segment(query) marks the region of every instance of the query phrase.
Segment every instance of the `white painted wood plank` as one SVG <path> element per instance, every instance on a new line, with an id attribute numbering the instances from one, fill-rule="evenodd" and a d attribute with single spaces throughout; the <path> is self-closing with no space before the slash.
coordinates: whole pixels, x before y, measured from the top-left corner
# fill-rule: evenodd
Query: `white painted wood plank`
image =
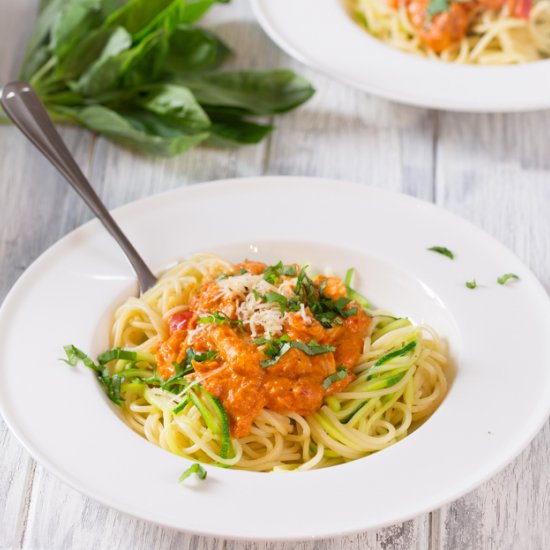
<path id="1" fill-rule="evenodd" d="M 293 115 L 276 122 L 279 130 L 272 138 L 267 173 L 293 175 L 316 176 L 349 180 L 403 192 L 431 201 L 433 190 L 433 113 L 426 110 L 413 108 L 389 102 L 352 89 L 303 66 L 282 55 L 285 65 L 291 66 L 314 82 L 317 89 L 316 95 L 308 104 Z"/>
<path id="2" fill-rule="evenodd" d="M 437 202 L 482 227 L 517 253 L 534 271 L 548 290 L 550 286 L 550 264 L 548 260 L 550 249 L 550 166 L 546 136 L 550 118 L 549 111 L 522 115 L 488 115 L 484 116 L 443 114 L 439 116 L 439 133 L 437 183 Z M 550 427 L 548 423 L 526 451 L 500 474 L 467 496 L 442 509 L 434 526 L 434 535 L 442 548 L 509 549 L 541 549 L 550 547 L 550 465 Z"/>

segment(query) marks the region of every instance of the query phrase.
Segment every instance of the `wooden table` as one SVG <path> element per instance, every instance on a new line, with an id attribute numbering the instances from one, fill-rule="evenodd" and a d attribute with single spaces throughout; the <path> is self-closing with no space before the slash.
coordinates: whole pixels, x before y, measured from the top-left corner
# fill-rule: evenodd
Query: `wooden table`
<path id="1" fill-rule="evenodd" d="M 550 290 L 550 111 L 504 115 L 452 114 L 402 106 L 353 90 L 295 62 L 273 45 L 255 22 L 246 0 L 234 0 L 231 5 L 217 7 L 205 23 L 221 34 L 238 52 L 232 65 L 246 67 L 290 66 L 310 78 L 318 90 L 314 99 L 298 111 L 278 120 L 276 133 L 260 146 L 225 151 L 201 148 L 174 159 L 160 160 L 135 155 L 79 129 L 63 128 L 62 135 L 109 208 L 161 191 L 220 178 L 268 174 L 322 176 L 339 178 L 400 191 L 433 202 L 474 222 L 516 252 Z M 526 450 L 500 474 L 460 500 L 431 513 L 392 527 L 342 538 L 302 543 L 243 543 L 189 535 L 127 517 L 78 494 L 34 462 L 0 420 L 0 548 L 55 549 L 136 549 L 171 548 L 208 549 L 382 549 L 550 549 L 550 432 L 548 423 Z M 33 260 L 62 236 L 91 218 L 89 211 L 49 165 L 12 127 L 1 127 L 0 136 L 0 301 Z M 34 18 L 36 0 L 2 0 L 0 7 L 0 83 L 15 77 Z M 32 350 L 32 334 L 28 350 L 22 350 L 22 361 L 40 361 L 40 350 Z M 518 321 L 510 311 L 510 327 Z"/>

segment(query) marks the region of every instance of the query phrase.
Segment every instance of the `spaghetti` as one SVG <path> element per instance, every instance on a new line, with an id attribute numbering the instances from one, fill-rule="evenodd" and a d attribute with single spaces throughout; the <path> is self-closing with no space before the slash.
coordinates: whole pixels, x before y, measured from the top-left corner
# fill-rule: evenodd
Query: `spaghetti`
<path id="1" fill-rule="evenodd" d="M 383 311 L 370 309 L 367 303 L 351 286 L 352 269 L 343 281 L 336 277 L 312 277 L 298 265 L 243 263 L 236 266 L 212 255 L 197 255 L 168 271 L 153 288 L 139 298 L 131 297 L 117 309 L 112 330 L 113 349 L 100 356 L 97 365 L 71 345 L 66 348 L 71 364 L 80 358 L 96 371 L 110 398 L 121 406 L 124 418 L 136 432 L 162 448 L 195 461 L 255 471 L 304 470 L 340 464 L 386 448 L 406 436 L 436 409 L 448 390 L 445 369 L 447 361 L 442 341 L 431 327 L 413 325 L 408 319 L 395 317 Z"/>
<path id="2" fill-rule="evenodd" d="M 471 64 L 497 65 L 523 63 L 550 57 L 550 0 L 505 0 L 475 0 L 471 1 L 433 0 L 345 0 L 350 13 L 370 34 L 387 44 L 403 51 L 448 62 Z"/>

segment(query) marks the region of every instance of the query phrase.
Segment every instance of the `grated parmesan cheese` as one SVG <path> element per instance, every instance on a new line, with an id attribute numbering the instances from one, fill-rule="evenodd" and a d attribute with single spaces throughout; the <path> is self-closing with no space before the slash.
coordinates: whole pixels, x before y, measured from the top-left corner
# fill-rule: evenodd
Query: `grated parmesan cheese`
<path id="1" fill-rule="evenodd" d="M 283 326 L 289 312 L 281 313 L 278 303 L 265 303 L 260 299 L 256 298 L 253 291 L 263 295 L 272 292 L 276 292 L 288 298 L 293 296 L 297 278 L 284 279 L 278 286 L 271 284 L 264 279 L 262 275 L 254 275 L 248 273 L 221 280 L 218 284 L 225 295 L 236 301 L 237 305 L 237 317 L 250 330 L 252 337 L 263 336 L 267 338 L 273 338 L 283 333 Z M 300 309 L 300 313 L 305 322 L 311 323 L 311 319 L 307 315 L 303 303 Z"/>

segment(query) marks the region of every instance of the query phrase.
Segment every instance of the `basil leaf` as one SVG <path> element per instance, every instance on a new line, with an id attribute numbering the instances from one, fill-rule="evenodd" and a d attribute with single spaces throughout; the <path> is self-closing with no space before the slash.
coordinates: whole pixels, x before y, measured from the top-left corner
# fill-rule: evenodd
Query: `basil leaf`
<path id="1" fill-rule="evenodd" d="M 126 30 L 122 29 L 115 33 L 97 60 L 80 76 L 79 80 L 71 85 L 71 89 L 84 96 L 93 97 L 126 87 L 137 86 L 157 77 L 160 70 L 166 48 L 164 35 L 161 31 L 147 37 L 134 47 L 128 48 L 128 40 L 132 39 Z"/>
<path id="2" fill-rule="evenodd" d="M 277 363 L 282 357 L 284 355 L 291 349 L 291 345 L 287 342 L 282 345 L 279 349 L 277 355 L 268 360 L 260 361 L 260 365 L 263 369 L 271 366 Z M 272 352 L 270 349 L 270 354 L 265 354 L 269 356 L 274 352 Z M 265 353 L 265 349 L 264 352 Z"/>
<path id="3" fill-rule="evenodd" d="M 170 84 L 162 84 L 146 89 L 140 93 L 136 102 L 141 107 L 146 110 L 162 117 L 170 119 L 172 123 L 177 123 L 188 129 L 207 130 L 210 126 L 210 121 L 207 115 L 196 100 L 192 93 L 186 87 Z"/>
<path id="4" fill-rule="evenodd" d="M 121 384 L 123 379 L 123 375 L 117 374 L 110 376 L 108 368 L 106 366 L 98 365 L 87 355 L 73 345 L 63 347 L 67 355 L 67 359 L 65 362 L 72 366 L 76 366 L 79 360 L 83 362 L 85 366 L 96 372 L 101 383 L 109 399 L 118 405 L 121 405 L 123 401 L 121 394 Z"/>
<path id="5" fill-rule="evenodd" d="M 447 257 L 452 260 L 453 258 L 454 260 L 454 255 L 452 251 L 445 247 L 439 246 L 434 246 L 430 248 L 427 250 L 432 251 L 438 253 Z"/>
<path id="6" fill-rule="evenodd" d="M 186 23 L 193 23 L 199 19 L 216 3 L 228 3 L 230 0 L 186 0 L 180 11 L 180 21 Z"/>
<path id="7" fill-rule="evenodd" d="M 449 0 L 429 0 L 427 10 L 427 14 L 434 15 L 448 10 L 450 5 Z"/>
<path id="8" fill-rule="evenodd" d="M 282 113 L 290 110 L 300 105 L 309 99 L 314 93 L 314 89 L 306 80 L 289 70 L 237 71 L 207 74 L 183 80 L 184 84 L 190 88 L 202 105 L 228 107 L 239 110 L 231 113 L 239 112 L 243 114 L 266 115 Z"/>
<path id="9" fill-rule="evenodd" d="M 208 140 L 209 144 L 228 145 L 258 143 L 272 131 L 272 126 L 248 120 L 246 116 L 281 113 L 300 105 L 314 93 L 309 83 L 289 71 L 235 71 L 228 73 L 213 73 L 231 53 L 228 46 L 212 32 L 190 26 L 217 2 L 213 0 L 41 0 L 38 19 L 21 68 L 21 78 L 30 80 L 54 120 L 80 124 L 114 141 L 152 155 L 172 156 Z M 194 86 L 185 91 L 187 81 Z"/>
<path id="10" fill-rule="evenodd" d="M 330 386 L 336 382 L 344 379 L 349 374 L 346 368 L 342 366 L 338 366 L 335 373 L 330 375 L 325 378 L 322 384 L 324 389 L 328 390 Z"/>
<path id="11" fill-rule="evenodd" d="M 179 483 L 184 482 L 187 478 L 193 474 L 195 474 L 200 480 L 204 480 L 207 476 L 207 472 L 202 465 L 198 463 L 194 463 L 194 464 L 184 471 L 179 478 Z"/>
<path id="12" fill-rule="evenodd" d="M 56 72 L 59 78 L 63 78 L 71 81 L 79 79 L 83 74 L 89 71 L 87 79 L 91 79 L 94 73 L 98 73 L 101 67 L 112 57 L 130 48 L 132 43 L 130 34 L 124 29 L 120 27 L 114 28 L 98 29 L 88 34 L 59 61 Z M 76 83 L 72 85 L 74 89 L 85 87 L 85 80 L 83 85 Z M 102 78 L 100 73 L 98 78 Z"/>
<path id="13" fill-rule="evenodd" d="M 227 58 L 231 52 L 230 48 L 220 39 L 212 33 L 206 30 L 185 25 L 179 25 L 169 39 L 169 48 L 162 67 L 163 72 L 167 73 L 172 77 L 184 76 L 218 68 Z"/>
<path id="14" fill-rule="evenodd" d="M 88 33 L 102 24 L 102 15 L 101 10 L 102 4 L 102 0 L 68 0 L 60 11 L 52 28 L 50 45 L 50 49 L 57 59 L 61 59 L 70 51 L 77 46 Z"/>
<path id="15" fill-rule="evenodd" d="M 511 273 L 507 273 L 502 276 L 497 278 L 497 280 L 498 284 L 503 285 L 504 285 L 509 281 L 519 280 L 521 278 L 515 274 Z"/>
<path id="16" fill-rule="evenodd" d="M 314 356 L 327 353 L 336 351 L 336 347 L 329 345 L 321 345 L 316 342 L 312 340 L 308 345 L 304 343 L 299 341 L 292 341 L 288 344 L 293 348 L 298 349 L 303 352 L 309 356 Z"/>
<path id="17" fill-rule="evenodd" d="M 67 357 L 67 360 L 62 360 L 71 366 L 76 366 L 79 360 L 83 362 L 85 366 L 97 372 L 101 373 L 102 370 L 100 366 L 95 364 L 95 363 L 89 356 L 79 349 L 72 345 L 68 345 L 63 347 Z"/>
<path id="18" fill-rule="evenodd" d="M 269 292 L 264 296 L 266 303 L 278 303 L 280 308 L 281 313 L 284 313 L 288 305 L 288 301 L 286 297 L 280 293 L 274 292 Z"/>
<path id="19" fill-rule="evenodd" d="M 466 287 L 470 289 L 475 289 L 477 286 L 477 284 L 475 280 L 471 280 L 473 281 L 467 281 L 465 284 Z"/>
<path id="20" fill-rule="evenodd" d="M 290 342 L 287 334 L 285 339 L 281 338 L 272 340 L 258 339 L 254 340 L 257 344 L 259 340 L 263 340 L 268 344 L 267 348 L 263 350 L 265 355 L 272 358 L 270 360 L 262 361 L 259 364 L 264 368 L 274 365 L 291 349 L 298 349 L 309 356 L 321 355 L 329 352 L 333 352 L 337 349 L 331 345 L 322 346 L 313 340 L 308 344 L 296 340 Z"/>
<path id="21" fill-rule="evenodd" d="M 276 284 L 279 282 L 283 265 L 282 261 L 279 261 L 278 263 L 272 266 L 268 266 L 265 270 L 263 274 L 263 279 L 272 284 Z"/>
<path id="22" fill-rule="evenodd" d="M 212 125 L 210 129 L 210 135 L 207 142 L 210 145 L 217 147 L 230 147 L 238 145 L 251 145 L 259 143 L 269 135 L 274 130 L 274 126 L 255 123 L 236 117 L 220 117 L 212 114 L 207 111 L 212 121 Z"/>
<path id="23" fill-rule="evenodd" d="M 127 113 L 123 115 L 102 106 L 97 105 L 78 110 L 69 110 L 79 122 L 91 130 L 105 135 L 118 143 L 135 148 L 141 151 L 162 156 L 173 156 L 181 153 L 204 141 L 209 136 L 206 132 L 191 134 L 185 133 L 179 128 L 150 113 L 140 112 Z"/>
<path id="24" fill-rule="evenodd" d="M 197 352 L 191 348 L 187 348 L 187 358 L 190 365 L 192 360 L 200 363 L 210 361 L 217 357 L 217 350 L 208 350 L 204 352 Z"/>
<path id="25" fill-rule="evenodd" d="M 132 351 L 120 348 L 116 348 L 101 354 L 98 358 L 98 363 L 102 366 L 114 360 L 124 360 L 132 362 L 146 362 L 153 366 L 157 363 L 155 357 L 153 354 L 141 351 Z"/>
<path id="26" fill-rule="evenodd" d="M 176 28 L 180 20 L 180 12 L 182 4 L 182 0 L 128 0 L 121 8 L 110 15 L 103 24 L 107 27 L 123 26 L 132 36 L 135 43 L 159 29 L 169 36 Z"/>
<path id="27" fill-rule="evenodd" d="M 33 75 L 51 58 L 49 45 L 52 30 L 59 16 L 59 13 L 63 6 L 66 0 L 49 0 L 40 2 L 40 8 L 37 20 L 32 34 L 29 40 L 21 69 L 19 75 L 22 80 L 32 80 Z"/>
<path id="28" fill-rule="evenodd" d="M 227 323 L 234 325 L 241 329 L 243 328 L 243 324 L 241 320 L 237 319 L 232 319 L 224 313 L 219 311 L 218 311 L 205 315 L 199 318 L 198 323 L 203 324 L 215 322 L 217 325 L 221 325 Z"/>
<path id="29" fill-rule="evenodd" d="M 296 277 L 297 273 L 296 266 L 292 265 L 284 265 L 281 260 L 277 264 L 270 266 L 266 268 L 263 274 L 263 278 L 268 282 L 273 285 L 278 284 L 282 277 L 283 276 Z"/>
<path id="30" fill-rule="evenodd" d="M 305 277 L 307 276 L 305 270 L 308 266 L 305 266 L 301 268 L 299 274 L 298 272 L 297 281 L 295 287 L 295 293 L 299 295 L 301 293 L 302 289 L 303 282 Z"/>

